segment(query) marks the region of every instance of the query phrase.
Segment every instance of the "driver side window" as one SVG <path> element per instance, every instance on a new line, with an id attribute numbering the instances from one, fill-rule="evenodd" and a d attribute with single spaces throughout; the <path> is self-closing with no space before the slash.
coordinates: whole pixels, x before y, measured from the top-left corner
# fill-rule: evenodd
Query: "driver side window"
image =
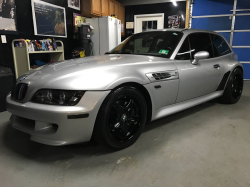
<path id="1" fill-rule="evenodd" d="M 190 34 L 189 36 L 191 51 L 191 58 L 193 61 L 195 53 L 202 51 L 205 51 L 209 53 L 209 58 L 213 58 L 214 57 L 212 43 L 210 37 L 211 36 L 207 33 L 197 33 L 193 34 Z"/>

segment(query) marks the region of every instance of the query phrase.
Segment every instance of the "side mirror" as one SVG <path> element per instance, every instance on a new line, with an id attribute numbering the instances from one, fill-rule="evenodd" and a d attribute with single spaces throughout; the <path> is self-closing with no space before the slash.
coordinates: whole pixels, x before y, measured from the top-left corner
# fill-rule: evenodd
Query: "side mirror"
<path id="1" fill-rule="evenodd" d="M 199 60 L 205 59 L 209 58 L 209 53 L 206 51 L 202 51 L 195 53 L 194 57 L 194 61 L 191 63 L 194 65 L 198 65 Z"/>

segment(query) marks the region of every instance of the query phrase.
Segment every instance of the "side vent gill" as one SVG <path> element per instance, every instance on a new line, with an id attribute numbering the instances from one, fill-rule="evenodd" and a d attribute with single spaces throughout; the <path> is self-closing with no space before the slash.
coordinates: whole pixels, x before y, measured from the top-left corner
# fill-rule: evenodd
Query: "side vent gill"
<path id="1" fill-rule="evenodd" d="M 171 75 L 167 73 L 156 73 L 151 75 L 156 79 L 154 80 L 159 80 L 166 79 L 171 77 Z"/>
<path id="2" fill-rule="evenodd" d="M 165 81 L 170 80 L 177 79 L 179 78 L 178 71 L 172 70 L 172 71 L 156 72 L 151 73 L 147 73 L 146 75 L 152 83 L 153 82 Z"/>

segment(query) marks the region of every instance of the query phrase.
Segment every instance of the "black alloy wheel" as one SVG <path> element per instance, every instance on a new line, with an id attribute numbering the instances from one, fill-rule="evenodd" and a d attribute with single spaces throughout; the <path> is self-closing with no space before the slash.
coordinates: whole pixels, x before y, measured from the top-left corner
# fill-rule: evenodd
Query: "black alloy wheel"
<path id="1" fill-rule="evenodd" d="M 130 139 L 137 133 L 140 128 L 141 115 L 140 114 L 140 109 L 138 101 L 133 96 L 129 95 L 121 95 L 113 105 L 108 113 L 107 122 L 107 126 L 108 132 L 111 138 L 116 141 L 118 142 L 122 142 L 126 141 Z"/>
<path id="2" fill-rule="evenodd" d="M 93 135 L 93 139 L 100 144 L 102 144 L 110 148 L 117 150 L 123 149 L 131 145 L 138 139 L 142 132 L 146 122 L 147 114 L 147 107 L 146 102 L 142 93 L 137 89 L 133 87 L 129 86 L 124 86 L 111 91 L 111 92 L 104 101 L 98 113 L 94 129 Z"/>
<path id="3" fill-rule="evenodd" d="M 230 104 L 234 104 L 238 102 L 241 97 L 243 89 L 244 82 L 243 79 L 243 73 L 241 69 L 237 68 L 235 69 L 234 69 L 230 76 L 224 91 L 223 95 L 220 99 L 223 103 Z"/>
<path id="4" fill-rule="evenodd" d="M 235 100 L 236 99 L 237 99 L 241 96 L 243 88 L 243 83 L 242 78 L 239 74 L 235 74 L 237 75 L 234 75 L 232 83 L 232 94 Z"/>

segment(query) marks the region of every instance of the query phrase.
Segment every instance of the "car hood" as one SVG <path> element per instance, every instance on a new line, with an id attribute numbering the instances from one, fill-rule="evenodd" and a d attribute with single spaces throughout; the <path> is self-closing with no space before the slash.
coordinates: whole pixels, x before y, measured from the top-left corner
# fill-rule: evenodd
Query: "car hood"
<path id="1" fill-rule="evenodd" d="M 55 63 L 52 63 L 41 67 L 31 71 L 25 74 L 31 74 L 35 72 L 39 72 L 39 74 L 48 75 L 55 77 L 66 74 L 71 73 L 82 71 L 84 71 L 88 69 L 97 68 L 104 68 L 110 66 L 117 66 L 133 64 L 137 64 L 155 61 L 165 61 L 166 59 L 155 57 L 139 55 L 102 55 L 104 56 L 87 57 L 83 58 L 73 59 Z M 32 78 L 39 78 L 36 76 Z"/>
<path id="2" fill-rule="evenodd" d="M 151 67 L 154 67 L 156 63 L 165 63 L 168 61 L 174 62 L 173 61 L 165 58 L 156 57 L 139 55 L 104 55 L 102 56 L 90 57 L 68 60 L 62 62 L 49 64 L 28 72 L 20 77 L 26 77 L 22 82 L 27 83 L 38 88 L 44 88 L 82 90 L 102 90 L 109 89 L 109 85 L 113 82 L 119 79 L 123 79 L 129 77 L 134 77 L 139 83 L 143 84 L 147 84 L 149 80 L 145 75 L 145 73 L 150 72 Z M 142 67 L 144 67 L 142 73 L 138 73 Z M 174 70 L 175 66 L 170 68 Z"/>

